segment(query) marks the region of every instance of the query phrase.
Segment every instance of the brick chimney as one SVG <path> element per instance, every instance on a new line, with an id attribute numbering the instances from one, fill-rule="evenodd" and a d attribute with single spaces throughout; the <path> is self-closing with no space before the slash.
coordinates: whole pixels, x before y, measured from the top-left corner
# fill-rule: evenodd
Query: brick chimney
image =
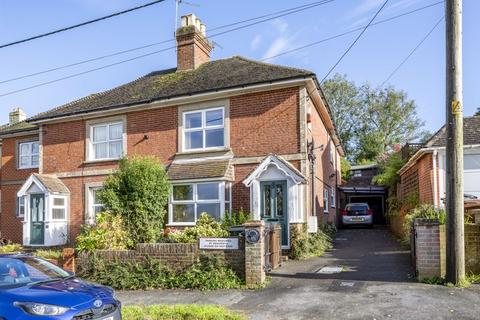
<path id="1" fill-rule="evenodd" d="M 198 68 L 202 64 L 210 60 L 210 53 L 213 48 L 213 44 L 206 38 L 206 29 L 205 25 L 201 23 L 200 19 L 193 14 L 189 14 L 181 17 L 181 27 L 177 29 L 176 33 L 177 49 L 177 71 L 189 70 Z"/>
<path id="2" fill-rule="evenodd" d="M 9 124 L 15 124 L 19 122 L 24 121 L 26 118 L 26 113 L 21 108 L 17 107 L 16 106 L 9 114 Z"/>

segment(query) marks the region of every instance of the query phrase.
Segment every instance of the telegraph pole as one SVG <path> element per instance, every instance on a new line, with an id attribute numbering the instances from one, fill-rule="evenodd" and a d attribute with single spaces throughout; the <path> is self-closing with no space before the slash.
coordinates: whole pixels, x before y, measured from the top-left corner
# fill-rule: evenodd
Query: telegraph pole
<path id="1" fill-rule="evenodd" d="M 465 277 L 464 227 L 464 201 L 463 178 L 463 100 L 462 75 L 462 0 L 446 0 L 446 118 L 447 134 L 446 157 L 446 211 L 447 215 L 446 230 L 446 280 L 454 284 L 460 284 Z"/>

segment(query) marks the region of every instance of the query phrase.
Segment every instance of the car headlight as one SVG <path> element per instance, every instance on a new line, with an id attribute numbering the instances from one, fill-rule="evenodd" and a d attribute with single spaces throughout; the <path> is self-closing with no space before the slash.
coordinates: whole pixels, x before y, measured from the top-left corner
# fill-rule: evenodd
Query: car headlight
<path id="1" fill-rule="evenodd" d="M 14 305 L 21 308 L 26 312 L 33 315 L 44 316 L 62 315 L 63 314 L 69 310 L 69 308 L 58 306 L 39 303 L 27 302 L 15 302 Z"/>

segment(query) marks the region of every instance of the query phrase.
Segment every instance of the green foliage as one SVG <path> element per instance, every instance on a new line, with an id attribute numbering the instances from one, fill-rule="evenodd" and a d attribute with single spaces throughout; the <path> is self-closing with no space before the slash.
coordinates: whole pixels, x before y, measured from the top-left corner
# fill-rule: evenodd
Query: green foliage
<path id="1" fill-rule="evenodd" d="M 395 193 L 396 187 L 398 182 L 400 182 L 400 177 L 397 172 L 402 168 L 405 163 L 400 152 L 390 154 L 384 161 L 379 162 L 381 173 L 374 177 L 373 181 L 375 184 L 385 186 L 389 188 L 391 195 Z"/>
<path id="2" fill-rule="evenodd" d="M 335 232 L 336 232 L 336 228 L 329 227 L 319 228 L 316 233 L 308 233 L 306 226 L 303 226 L 302 230 L 294 229 L 292 231 L 292 237 L 290 255 L 291 259 L 300 260 L 306 259 L 312 257 L 317 257 L 323 255 L 325 251 L 332 247 L 332 238 Z"/>
<path id="3" fill-rule="evenodd" d="M 172 230 L 163 236 L 175 242 L 180 243 L 196 243 L 200 237 L 229 237 L 229 231 L 219 222 L 214 219 L 206 213 L 202 213 L 195 226 L 186 228 L 182 231 L 178 231 Z"/>
<path id="4" fill-rule="evenodd" d="M 95 225 L 83 225 L 80 233 L 76 239 L 76 248 L 79 252 L 86 251 L 90 251 L 104 249 L 125 249 L 133 247 L 134 244 L 130 237 L 129 233 L 125 229 L 122 218 L 121 216 L 114 215 L 108 211 L 98 214 L 97 213 L 96 221 L 97 220 Z"/>
<path id="5" fill-rule="evenodd" d="M 410 234 L 412 223 L 415 219 L 421 219 L 419 218 L 430 219 L 437 219 L 441 225 L 444 225 L 446 220 L 446 215 L 443 209 L 436 208 L 432 205 L 428 204 L 422 204 L 409 211 L 407 214 L 404 221 L 403 228 L 404 233 L 403 240 L 406 244 L 410 242 Z"/>
<path id="6" fill-rule="evenodd" d="M 234 271 L 223 263 L 220 259 L 214 258 L 203 258 L 184 271 L 176 271 L 166 267 L 159 261 L 154 259 L 148 258 L 140 262 L 131 262 L 109 261 L 97 258 L 93 253 L 84 265 L 81 266 L 78 275 L 86 280 L 110 286 L 119 290 L 175 289 L 174 288 L 207 290 L 239 288 L 243 285 L 242 281 Z"/>
<path id="7" fill-rule="evenodd" d="M 22 252 L 23 248 L 20 244 L 7 244 L 9 245 L 0 246 L 0 253 L 11 253 Z"/>
<path id="8" fill-rule="evenodd" d="M 247 318 L 242 315 L 229 310 L 224 307 L 215 305 L 198 305 L 192 304 L 190 305 L 164 305 L 142 306 L 124 306 L 122 309 L 122 318 L 125 320 L 170 320 L 175 319 L 179 320 L 183 319 L 186 320 L 190 319 L 203 320 L 244 320 Z"/>
<path id="9" fill-rule="evenodd" d="M 118 170 L 107 178 L 104 187 L 99 193 L 100 200 L 105 206 L 109 210 L 114 214 L 122 217 L 123 223 L 131 238 L 134 244 L 155 242 L 159 235 L 163 227 L 170 189 L 170 185 L 167 178 L 163 165 L 154 157 L 137 157 L 129 159 L 123 158 L 120 161 Z"/>
<path id="10" fill-rule="evenodd" d="M 425 136 L 421 129 L 424 123 L 418 118 L 417 107 L 414 101 L 408 99 L 407 94 L 392 87 L 380 88 L 374 88 L 367 84 L 358 85 L 348 80 L 346 76 L 338 74 L 323 83 L 323 88 L 331 109 L 332 115 L 349 160 L 359 164 L 363 160 L 376 161 L 379 157 L 392 152 L 394 145 L 401 144 L 421 138 Z"/>
<path id="11" fill-rule="evenodd" d="M 445 285 L 446 283 L 445 279 L 437 276 L 432 276 L 434 277 L 428 277 L 421 279 L 421 282 L 426 284 L 437 285 Z"/>
<path id="12" fill-rule="evenodd" d="M 243 210 L 243 208 L 241 208 L 238 212 L 234 212 L 233 211 L 231 215 L 226 214 L 224 219 L 222 222 L 223 227 L 228 231 L 230 227 L 235 226 L 243 225 L 246 222 L 252 219 L 252 214 Z"/>
<path id="13" fill-rule="evenodd" d="M 62 252 L 61 250 L 45 249 L 39 249 L 34 252 L 34 255 L 41 258 L 46 259 L 60 259 L 62 256 Z"/>
<path id="14" fill-rule="evenodd" d="M 351 171 L 351 166 L 349 162 L 346 158 L 342 157 L 341 160 L 341 175 L 343 180 L 347 180 L 350 178 L 351 174 L 350 169 Z"/>

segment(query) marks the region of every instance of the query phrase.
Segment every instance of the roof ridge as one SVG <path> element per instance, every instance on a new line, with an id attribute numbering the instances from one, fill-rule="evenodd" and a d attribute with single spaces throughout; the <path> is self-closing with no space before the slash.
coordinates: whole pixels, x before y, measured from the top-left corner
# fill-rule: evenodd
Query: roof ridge
<path id="1" fill-rule="evenodd" d="M 256 60 L 245 57 L 243 56 L 237 55 L 235 56 L 230 57 L 232 58 L 236 58 L 257 64 L 265 66 L 275 67 L 285 69 L 304 72 L 314 75 L 315 73 L 307 69 L 300 68 L 287 66 L 283 65 L 276 64 L 264 62 L 265 61 Z"/>

